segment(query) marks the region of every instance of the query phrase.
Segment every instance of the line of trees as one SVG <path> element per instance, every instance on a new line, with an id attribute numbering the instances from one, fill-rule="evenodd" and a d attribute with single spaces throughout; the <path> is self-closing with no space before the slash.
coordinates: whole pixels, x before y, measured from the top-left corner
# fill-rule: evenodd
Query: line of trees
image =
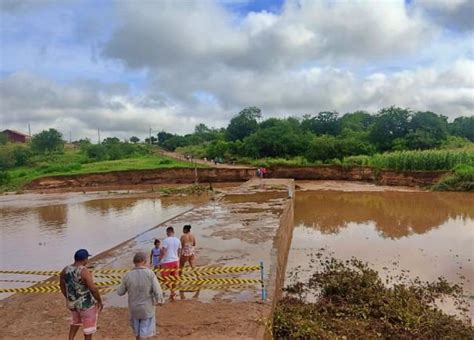
<path id="1" fill-rule="evenodd" d="M 168 150 L 177 150 L 191 153 L 199 157 L 224 158 L 246 157 L 255 159 L 268 157 L 291 158 L 301 155 L 310 161 L 326 161 L 356 155 L 368 155 L 388 151 L 421 150 L 443 147 L 462 147 L 474 141 L 474 117 L 460 117 L 451 122 L 445 116 L 428 111 L 416 111 L 392 106 L 381 110 L 375 115 L 362 111 L 347 113 L 341 116 L 336 112 L 325 111 L 312 115 L 305 115 L 301 118 L 296 117 L 282 118 L 270 118 L 263 120 L 261 110 L 256 107 L 248 107 L 233 117 L 226 128 L 214 129 L 202 124 L 197 125 L 193 134 L 179 135 L 163 131 L 152 137 L 152 142 Z"/>

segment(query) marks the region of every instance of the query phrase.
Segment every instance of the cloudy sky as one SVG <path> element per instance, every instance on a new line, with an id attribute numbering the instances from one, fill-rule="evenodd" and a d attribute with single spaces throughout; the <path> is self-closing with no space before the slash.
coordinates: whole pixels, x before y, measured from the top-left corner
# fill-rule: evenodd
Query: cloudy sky
<path id="1" fill-rule="evenodd" d="M 441 113 L 451 118 L 474 115 L 474 0 L 362 0 L 358 1 L 312 0 L 224 0 L 220 1 L 162 0 L 0 0 L 0 129 L 13 128 L 26 132 L 29 122 L 33 133 L 53 126 L 74 139 L 89 137 L 95 139 L 99 127 L 103 136 L 144 137 L 150 127 L 156 132 L 163 130 L 180 133 L 190 132 L 200 122 L 217 127 L 225 126 L 230 118 L 246 106 L 261 107 L 265 117 L 297 115 L 333 110 L 343 113 L 360 109 L 374 112 L 383 107 L 393 105 Z"/>

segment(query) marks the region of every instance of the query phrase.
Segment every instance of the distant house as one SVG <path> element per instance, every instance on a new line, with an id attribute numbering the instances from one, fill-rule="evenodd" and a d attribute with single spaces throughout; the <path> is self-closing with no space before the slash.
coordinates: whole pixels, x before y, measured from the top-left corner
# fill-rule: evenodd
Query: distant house
<path id="1" fill-rule="evenodd" d="M 8 141 L 14 143 L 25 143 L 29 141 L 30 140 L 30 136 L 26 134 L 13 130 L 8 129 L 1 132 L 2 134 L 6 135 Z"/>

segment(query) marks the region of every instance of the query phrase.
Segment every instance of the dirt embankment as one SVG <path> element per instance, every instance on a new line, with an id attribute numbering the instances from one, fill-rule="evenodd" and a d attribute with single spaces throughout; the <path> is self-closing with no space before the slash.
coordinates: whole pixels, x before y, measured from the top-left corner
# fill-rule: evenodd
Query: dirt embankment
<path id="1" fill-rule="evenodd" d="M 151 185 L 180 183 L 185 184 L 195 183 L 244 182 L 255 176 L 255 168 L 222 168 L 200 169 L 185 168 L 175 169 L 141 170 L 118 171 L 103 173 L 77 175 L 44 177 L 37 179 L 26 185 L 25 189 L 84 188 L 129 185 Z M 339 166 L 316 166 L 312 167 L 275 167 L 269 170 L 268 178 L 292 178 L 296 180 L 330 180 L 363 181 L 384 185 L 397 186 L 430 186 L 446 175 L 446 171 L 411 171 L 403 171 L 378 170 L 368 167 L 358 167 L 346 168 Z"/>

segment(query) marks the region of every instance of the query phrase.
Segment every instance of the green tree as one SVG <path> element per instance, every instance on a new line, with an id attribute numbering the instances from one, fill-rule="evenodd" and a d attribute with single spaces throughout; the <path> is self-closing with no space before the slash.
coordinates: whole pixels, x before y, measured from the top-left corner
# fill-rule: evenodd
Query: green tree
<path id="1" fill-rule="evenodd" d="M 448 126 L 447 117 L 433 113 L 433 112 L 425 111 L 427 112 L 415 112 L 412 116 L 408 126 L 410 131 L 405 138 L 407 147 L 410 149 L 426 149 L 439 147 L 448 135 Z"/>
<path id="2" fill-rule="evenodd" d="M 250 151 L 253 155 L 245 155 L 250 157 L 255 156 L 255 150 L 257 157 L 289 157 L 298 155 L 304 153 L 310 141 L 311 137 L 308 137 L 308 133 L 302 133 L 294 126 L 293 121 L 283 120 L 272 118 L 262 122 L 258 131 L 244 139 L 244 149 Z"/>
<path id="3" fill-rule="evenodd" d="M 206 153 L 208 157 L 212 159 L 216 157 L 220 158 L 221 157 L 225 157 L 228 155 L 232 142 L 229 142 L 221 140 L 216 140 L 218 141 L 211 142 L 207 147 Z"/>
<path id="4" fill-rule="evenodd" d="M 173 134 L 163 131 L 162 131 L 157 134 L 157 139 L 158 145 L 163 146 L 166 142 L 168 140 L 174 136 Z"/>
<path id="5" fill-rule="evenodd" d="M 194 131 L 195 134 L 202 135 L 209 134 L 211 131 L 212 130 L 205 125 L 206 124 L 201 123 L 197 125 L 196 124 Z"/>
<path id="6" fill-rule="evenodd" d="M 31 146 L 34 152 L 40 153 L 44 153 L 63 152 L 64 148 L 64 142 L 62 138 L 62 134 L 55 129 L 51 128 L 52 129 L 42 131 L 38 134 L 34 135 L 31 141 Z"/>
<path id="7" fill-rule="evenodd" d="M 153 136 L 150 137 L 152 138 L 145 138 L 145 143 L 148 144 L 152 144 L 153 145 L 158 143 L 158 138 Z M 151 143 L 150 142 L 151 140 Z"/>
<path id="8" fill-rule="evenodd" d="M 135 136 L 133 136 L 130 138 L 130 142 L 134 143 L 135 144 L 139 142 L 140 140 L 141 139 Z"/>
<path id="9" fill-rule="evenodd" d="M 364 111 L 358 111 L 351 113 L 347 113 L 340 118 L 339 122 L 341 131 L 346 130 L 359 131 L 363 131 L 367 130 L 374 120 L 374 116 Z"/>
<path id="10" fill-rule="evenodd" d="M 249 107 L 244 109 L 237 115 L 232 118 L 226 130 L 227 138 L 231 141 L 242 140 L 256 131 L 258 127 L 258 123 L 257 119 L 261 118 L 261 110 L 256 107 Z"/>
<path id="11" fill-rule="evenodd" d="M 453 135 L 467 138 L 472 142 L 474 142 L 474 116 L 469 116 L 471 117 L 459 117 L 454 120 L 450 125 L 450 130 Z"/>
<path id="12" fill-rule="evenodd" d="M 119 138 L 115 137 L 107 137 L 109 138 L 105 138 L 102 142 L 102 145 L 107 146 L 120 144 L 121 142 Z"/>
<path id="13" fill-rule="evenodd" d="M 410 112 L 408 109 L 404 109 L 392 106 L 392 107 L 382 109 L 375 117 L 370 134 L 370 139 L 373 144 L 377 145 L 378 149 L 382 151 L 386 151 L 391 149 L 395 139 L 405 137 L 409 130 L 409 124 Z"/>
<path id="14" fill-rule="evenodd" d="M 329 135 L 321 135 L 313 138 L 309 145 L 308 149 L 305 155 L 309 161 L 326 161 L 337 158 L 339 159 L 343 157 L 342 156 L 341 146 L 336 137 Z"/>
<path id="15" fill-rule="evenodd" d="M 330 135 L 336 135 L 339 133 L 340 129 L 337 112 L 324 111 L 317 114 L 316 116 L 304 115 L 301 125 L 304 129 L 312 132 L 319 135 L 329 134 Z"/>

